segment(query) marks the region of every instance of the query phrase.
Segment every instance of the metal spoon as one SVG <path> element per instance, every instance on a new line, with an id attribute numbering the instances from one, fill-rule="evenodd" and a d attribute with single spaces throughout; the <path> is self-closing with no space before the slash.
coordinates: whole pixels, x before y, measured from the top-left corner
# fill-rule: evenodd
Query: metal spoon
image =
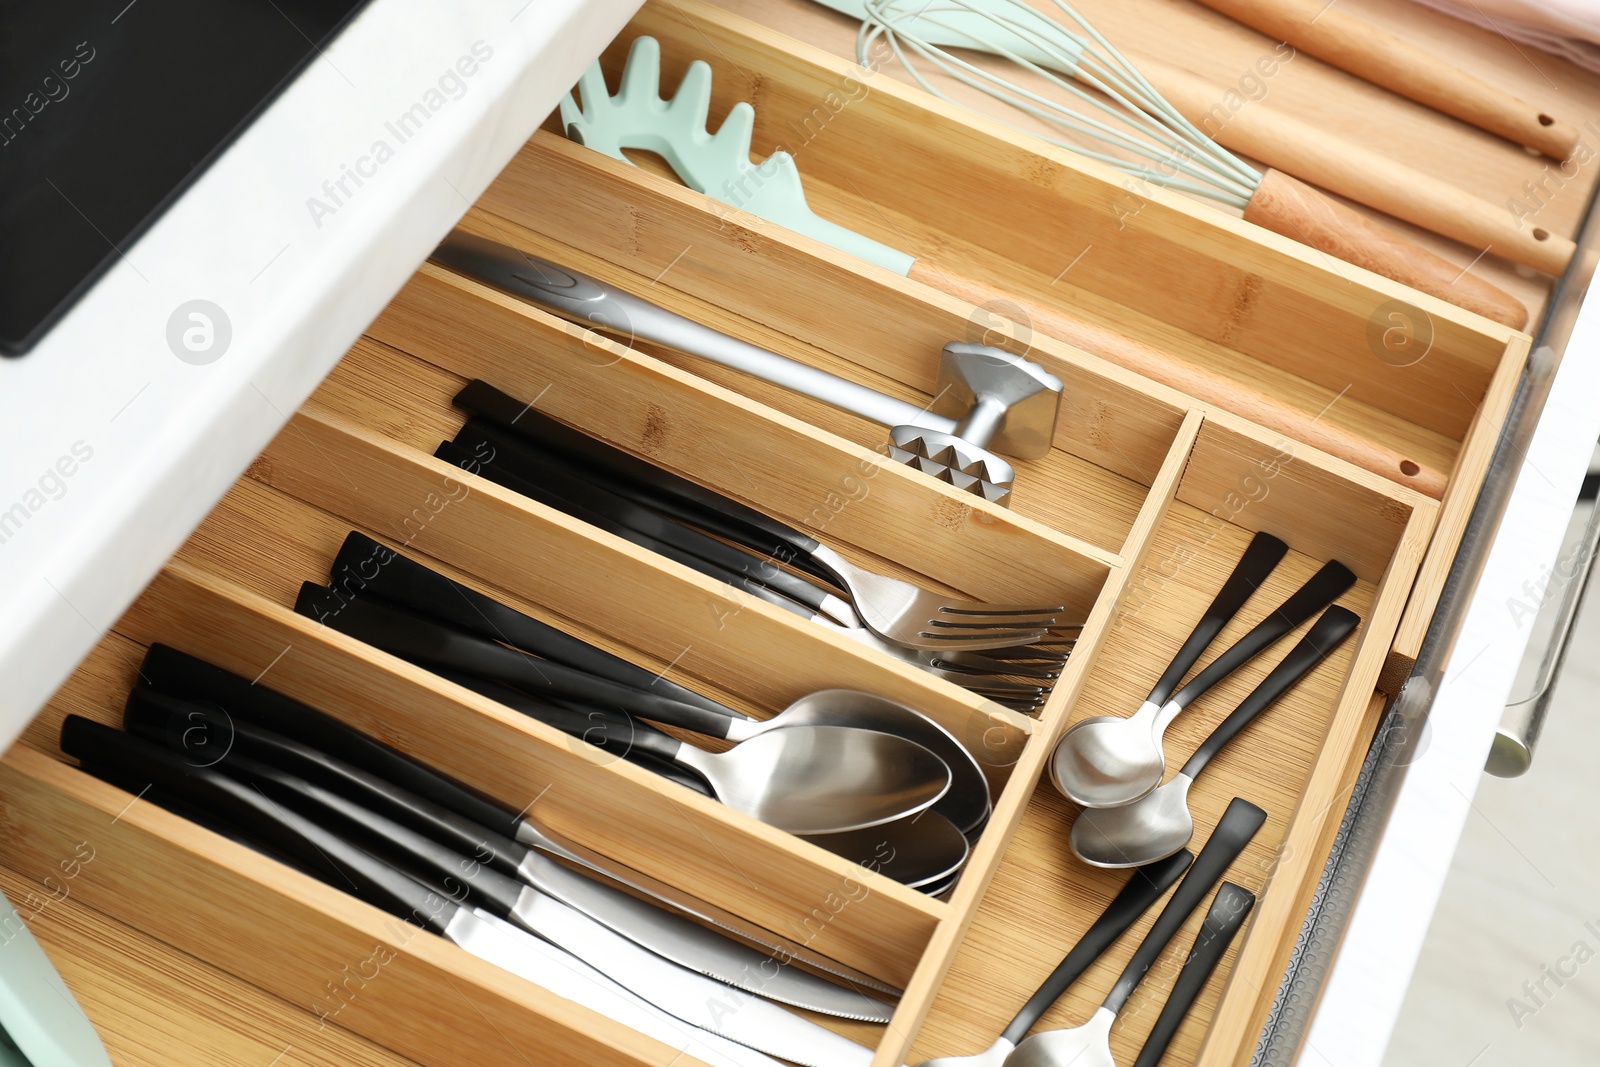
<path id="1" fill-rule="evenodd" d="M 1051 762 L 1051 779 L 1063 794 L 1086 808 L 1115 807 L 1133 803 L 1159 786 L 1165 767 L 1162 743 L 1165 729 L 1177 715 L 1212 686 L 1331 603 L 1354 583 L 1355 575 L 1341 563 L 1330 560 L 1305 585 L 1165 702 L 1159 703 L 1165 683 L 1175 675 L 1171 667 L 1141 708 L 1131 718 L 1095 717 L 1076 724 L 1063 737 Z M 1234 585 L 1259 584 L 1247 564 L 1254 564 L 1255 542 L 1179 655 L 1180 661 L 1202 637 L 1207 644 L 1215 633 L 1244 599 Z M 1220 603 L 1225 616 L 1215 620 Z"/>
<path id="2" fill-rule="evenodd" d="M 1194 864 L 1164 908 L 1099 1009 L 1083 1026 L 1037 1033 L 1021 1042 L 1005 1061 L 1006 1067 L 1116 1067 L 1109 1046 L 1109 1033 L 1113 1021 L 1158 957 L 1265 821 L 1264 810 L 1240 798 L 1235 798 Z"/>
<path id="3" fill-rule="evenodd" d="M 820 835 L 801 835 L 803 839 L 884 876 L 916 889 L 936 888 L 957 875 L 967 859 L 970 847 L 967 837 L 952 823 L 933 809 L 867 829 Z"/>
<path id="4" fill-rule="evenodd" d="M 1136 871 L 1111 903 L 1028 1001 L 995 1042 L 987 1050 L 973 1055 L 941 1057 L 924 1061 L 916 1067 L 1000 1067 L 1010 1053 L 1061 995 L 1189 868 L 1194 856 L 1185 851 L 1145 870 Z"/>
<path id="5" fill-rule="evenodd" d="M 1352 612 L 1337 606 L 1329 608 L 1308 632 L 1226 720 L 1215 729 L 1175 777 L 1135 803 L 1117 808 L 1086 809 L 1078 816 L 1070 832 L 1073 851 L 1088 864 L 1108 868 L 1132 867 L 1156 861 L 1183 848 L 1193 835 L 1193 820 L 1187 804 L 1189 787 L 1213 757 L 1259 714 L 1268 708 L 1348 637 L 1361 620 Z"/>
<path id="6" fill-rule="evenodd" d="M 718 801 L 778 828 L 797 834 L 820 834 L 867 829 L 928 809 L 949 789 L 950 771 L 943 761 L 920 745 L 895 735 L 844 727 L 798 725 L 761 733 L 723 753 L 706 752 L 634 720 L 622 710 L 551 704 L 482 678 L 447 672 L 449 679 L 597 746 L 623 752 L 640 752 L 693 769 L 707 781 Z"/>

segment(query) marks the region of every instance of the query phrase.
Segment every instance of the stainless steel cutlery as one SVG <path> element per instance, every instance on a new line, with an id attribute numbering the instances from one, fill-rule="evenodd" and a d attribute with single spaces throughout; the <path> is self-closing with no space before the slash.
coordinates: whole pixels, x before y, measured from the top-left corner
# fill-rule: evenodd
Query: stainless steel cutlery
<path id="1" fill-rule="evenodd" d="M 944 346 L 936 398 L 923 408 L 713 330 L 609 284 L 494 241 L 457 231 L 451 234 L 433 253 L 434 260 L 532 301 L 583 326 L 632 341 L 637 338 L 660 344 L 752 375 L 890 427 L 889 456 L 952 485 L 1002 504 L 1008 499 L 1015 474 L 1013 466 L 989 447 L 1026 459 L 1038 459 L 1050 451 L 1062 388 L 1061 379 L 1022 357 L 988 346 L 957 342 Z"/>
<path id="2" fill-rule="evenodd" d="M 1135 802 L 1159 786 L 1165 766 L 1162 742 L 1166 728 L 1176 716 L 1211 687 L 1330 604 L 1354 583 L 1355 575 L 1339 561 L 1328 561 L 1306 584 L 1181 688 L 1176 687 L 1203 651 L 1274 568 L 1287 550 L 1280 540 L 1258 533 L 1210 607 L 1140 708 L 1130 717 L 1100 716 L 1077 723 L 1064 734 L 1050 763 L 1052 781 L 1066 797 L 1086 807 L 1115 807 Z"/>
<path id="3" fill-rule="evenodd" d="M 761 999 L 747 999 L 735 1012 L 718 1011 L 720 985 L 647 951 L 566 905 L 400 824 L 287 773 L 230 753 L 212 767 L 200 768 L 162 746 L 72 715 L 63 725 L 62 748 L 92 772 L 106 767 L 123 779 L 141 777 L 162 793 L 200 807 L 246 839 L 285 856 L 320 878 L 402 918 L 469 948 L 482 940 L 499 941 L 501 959 L 520 958 L 525 943 L 484 918 L 507 919 L 588 965 L 662 1012 L 695 1028 L 701 1041 L 711 1036 L 812 1067 L 870 1064 L 871 1051 Z"/>
<path id="4" fill-rule="evenodd" d="M 989 1048 L 974 1055 L 939 1057 L 924 1061 L 917 1067 L 1001 1067 L 1015 1047 L 1024 1039 L 1044 1014 L 1086 970 L 1188 870 L 1194 858 L 1190 852 L 1182 852 L 1134 873 L 1124 887 L 1057 966 Z"/>
<path id="5" fill-rule="evenodd" d="M 797 568 L 843 592 L 861 623 L 882 639 L 931 652 L 996 649 L 1032 644 L 1058 623 L 1064 609 L 1060 604 L 1007 605 L 955 598 L 859 567 L 811 536 L 772 517 L 565 426 L 482 382 L 474 381 L 456 395 L 455 406 L 518 435 L 521 444 L 541 457 L 540 474 L 577 465 L 585 479 L 616 494 L 746 549 L 767 560 Z"/>
<path id="6" fill-rule="evenodd" d="M 1234 799 L 1184 878 L 1095 1014 L 1082 1026 L 1037 1033 L 1023 1040 L 1004 1062 L 1010 1067 L 1115 1067 L 1108 1044 L 1111 1027 L 1119 1013 L 1162 952 L 1264 823 L 1266 815 L 1262 809 L 1240 798 Z"/>
<path id="7" fill-rule="evenodd" d="M 1275 702 L 1345 640 L 1361 621 L 1352 611 L 1336 606 L 1330 607 L 1299 642 L 1233 712 L 1202 743 L 1176 776 L 1133 804 L 1110 808 L 1087 808 L 1074 821 L 1070 837 L 1074 852 L 1084 861 L 1099 867 L 1134 867 L 1156 861 L 1186 846 L 1195 829 L 1188 805 L 1189 787 L 1206 766 L 1240 731 Z"/>
<path id="8" fill-rule="evenodd" d="M 607 877 L 653 900 L 766 948 L 781 959 L 795 959 L 850 986 L 896 997 L 901 991 L 794 941 L 752 924 L 734 914 L 573 841 L 539 822 L 537 808 L 516 811 L 462 786 L 425 765 L 300 702 L 159 643 L 150 647 L 140 668 L 140 679 L 148 686 L 178 698 L 223 707 L 231 720 L 250 722 L 303 743 L 483 827 L 510 836 L 516 843 Z"/>
<path id="9" fill-rule="evenodd" d="M 1134 1063 L 1134 1067 L 1157 1067 L 1181 1024 L 1254 906 L 1255 895 L 1231 882 L 1223 882 L 1216 895 L 1193 945 L 1153 1027 Z"/>

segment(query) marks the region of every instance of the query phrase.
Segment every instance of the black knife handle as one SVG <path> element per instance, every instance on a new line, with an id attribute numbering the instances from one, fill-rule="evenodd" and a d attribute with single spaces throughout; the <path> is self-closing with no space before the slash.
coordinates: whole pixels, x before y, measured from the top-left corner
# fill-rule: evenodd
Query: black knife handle
<path id="1" fill-rule="evenodd" d="M 1018 1045 L 1043 1015 L 1065 992 L 1148 908 L 1154 904 L 1189 867 L 1195 857 L 1186 848 L 1167 858 L 1134 870 L 1122 889 L 1000 1035 L 1012 1045 Z"/>
<path id="2" fill-rule="evenodd" d="M 262 792 L 286 808 L 293 809 L 353 845 L 421 880 L 463 887 L 467 900 L 502 918 L 510 916 L 525 887 L 522 881 L 488 867 L 480 858 L 465 855 L 345 797 L 276 768 L 231 753 L 217 764 L 217 770 Z"/>
<path id="3" fill-rule="evenodd" d="M 141 676 L 152 689 L 185 699 L 210 701 L 222 707 L 233 719 L 255 723 L 326 753 L 459 814 L 474 823 L 513 836 L 521 820 L 515 811 L 459 784 L 427 766 L 302 703 L 169 646 L 152 644 L 141 666 Z"/>
<path id="4" fill-rule="evenodd" d="M 1157 706 L 1165 704 L 1182 679 L 1217 635 L 1272 572 L 1287 552 L 1287 545 L 1279 539 L 1265 533 L 1257 533 L 1206 611 L 1146 699 Z"/>
<path id="5" fill-rule="evenodd" d="M 352 800 L 506 874 L 515 874 L 529 850 L 509 837 L 476 824 L 447 809 L 311 747 L 244 720 L 236 720 L 219 707 L 192 703 L 161 694 L 145 686 L 131 690 L 124 712 L 124 726 L 130 733 L 167 746 L 202 766 L 237 755 L 286 772 Z"/>
<path id="6" fill-rule="evenodd" d="M 210 768 L 195 767 L 164 747 L 75 715 L 69 715 L 62 724 L 61 749 L 91 769 L 103 768 L 127 783 L 142 780 L 177 799 L 205 810 L 270 849 L 283 852 L 320 879 L 394 915 L 412 921 L 436 933 L 443 933 L 458 905 L 435 894 L 410 877 L 307 818 L 276 803 L 248 785 Z"/>
<path id="7" fill-rule="evenodd" d="M 1157 1067 L 1176 1032 L 1247 917 L 1255 902 L 1254 894 L 1233 883 L 1224 881 L 1217 894 L 1193 946 L 1160 1013 L 1135 1062 L 1134 1067 Z"/>
<path id="8" fill-rule="evenodd" d="M 626 758 L 631 753 L 637 752 L 673 764 L 680 744 L 677 740 L 619 710 L 600 707 L 563 704 L 542 700 L 486 679 L 457 674 L 446 674 L 452 681 L 607 752 Z"/>
<path id="9" fill-rule="evenodd" d="M 1186 707 L 1219 681 L 1329 605 L 1353 585 L 1357 577 L 1339 561 L 1329 561 L 1309 581 L 1191 680 L 1170 699 L 1181 707 Z"/>
<path id="10" fill-rule="evenodd" d="M 306 581 L 297 600 L 294 610 L 331 628 L 426 668 L 453 671 L 503 683 L 549 698 L 561 698 L 609 708 L 618 708 L 648 719 L 724 739 L 737 721 L 727 715 L 599 678 L 573 668 L 442 626 L 407 610 L 365 598 L 345 599 L 335 591 Z"/>
<path id="11" fill-rule="evenodd" d="M 456 407 L 517 433 L 525 440 L 552 453 L 565 453 L 568 466 L 579 466 L 584 477 L 593 478 L 618 493 L 767 556 L 795 565 L 835 585 L 839 578 L 809 556 L 820 544 L 809 536 L 765 514 L 564 425 L 479 380 L 473 380 L 453 400 Z"/>
<path id="12" fill-rule="evenodd" d="M 1258 715 L 1273 704 L 1343 642 L 1361 621 L 1355 613 L 1337 605 L 1329 608 L 1300 641 L 1225 720 L 1215 728 L 1184 765 L 1181 772 L 1192 780 L 1200 774 L 1209 761 Z"/>
<path id="13" fill-rule="evenodd" d="M 367 592 L 477 636 L 494 639 L 617 683 L 658 692 L 675 699 L 715 710 L 727 710 L 719 703 L 660 677 L 657 673 L 594 646 L 455 581 L 359 532 L 351 531 L 330 568 L 330 585 L 348 598 Z"/>
<path id="14" fill-rule="evenodd" d="M 1208 841 L 1111 990 L 1102 1005 L 1114 1013 L 1119 1012 L 1164 949 L 1258 831 L 1266 818 L 1265 810 L 1241 798 L 1234 798 Z"/>
<path id="15" fill-rule="evenodd" d="M 606 529 L 629 540 L 643 536 L 649 546 L 665 545 L 747 577 L 818 611 L 823 610 L 828 591 L 779 567 L 770 559 L 729 544 L 568 472 L 563 466 L 546 461 L 511 434 L 478 419 L 469 419 L 454 441 L 436 451 L 438 457 L 472 470 L 510 489 Z"/>

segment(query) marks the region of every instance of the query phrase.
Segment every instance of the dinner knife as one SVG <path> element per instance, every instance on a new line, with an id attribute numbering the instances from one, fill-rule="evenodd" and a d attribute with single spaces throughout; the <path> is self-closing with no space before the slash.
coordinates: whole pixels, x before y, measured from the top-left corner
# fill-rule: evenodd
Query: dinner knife
<path id="1" fill-rule="evenodd" d="M 225 824 L 237 838 L 293 860 L 298 868 L 411 924 L 446 938 L 471 953 L 547 990 L 719 1067 L 780 1067 L 773 1058 L 715 1034 L 701 1031 L 636 996 L 566 951 L 456 899 L 460 892 L 410 876 L 246 785 L 208 768 L 197 767 L 164 747 L 72 714 L 62 723 L 62 751 L 79 759 L 84 770 L 125 789 L 138 780 L 156 787 L 148 792 L 206 810 L 209 822 Z"/>
<path id="2" fill-rule="evenodd" d="M 756 996 L 752 997 L 654 955 L 552 897 L 338 795 L 285 772 L 230 753 L 216 768 L 260 790 L 327 827 L 331 822 L 340 836 L 375 856 L 434 883 L 458 880 L 467 890 L 463 902 L 518 925 L 574 955 L 650 1003 L 686 1023 L 764 1053 L 810 1067 L 869 1067 L 873 1051 Z"/>
<path id="3" fill-rule="evenodd" d="M 254 722 L 327 753 L 457 813 L 482 826 L 501 829 L 519 843 L 595 871 L 670 906 L 819 971 L 839 977 L 850 984 L 897 997 L 901 990 L 754 924 L 737 915 L 575 842 L 540 823 L 531 809 L 519 813 L 457 783 L 429 767 L 300 702 L 168 646 L 155 643 L 148 651 L 139 671 L 145 684 L 178 697 L 216 702 L 235 719 Z"/>
<path id="4" fill-rule="evenodd" d="M 193 761 L 206 765 L 239 755 L 289 773 L 346 798 L 552 896 L 656 954 L 726 984 L 777 1001 L 839 1017 L 883 1023 L 892 1017 L 892 1006 L 795 968 L 781 965 L 770 953 L 763 953 L 573 871 L 541 853 L 365 771 L 253 723 L 232 718 L 220 708 L 183 700 L 138 686 L 129 695 L 124 714 L 125 729 L 138 736 L 179 749 Z"/>

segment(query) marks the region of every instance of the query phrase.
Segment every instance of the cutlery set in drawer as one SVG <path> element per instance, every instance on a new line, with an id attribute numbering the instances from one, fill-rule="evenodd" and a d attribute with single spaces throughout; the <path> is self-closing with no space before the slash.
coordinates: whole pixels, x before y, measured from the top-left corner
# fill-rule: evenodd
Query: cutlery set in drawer
<path id="1" fill-rule="evenodd" d="M 73 884 L 74 898 L 317 1019 L 429 1067 L 526 1058 L 553 1064 L 1017 1065 L 1244 1063 L 1252 1053 L 1384 701 L 1379 682 L 1403 662 L 1433 603 L 1418 580 L 1451 558 L 1528 341 L 1525 336 L 1368 274 L 1353 281 L 1319 256 L 1156 191 L 1135 219 L 1116 219 L 1116 173 L 700 2 L 651 3 L 311 397 L 0 764 L 0 814 L 9 865 L 34 878 L 87 839 L 98 857 Z M 1422 302 L 1435 324 L 1429 358 L 1403 368 L 1367 352 L 1368 316 L 1392 300 Z M 1055 287 L 1076 248 L 1099 247 Z"/>

